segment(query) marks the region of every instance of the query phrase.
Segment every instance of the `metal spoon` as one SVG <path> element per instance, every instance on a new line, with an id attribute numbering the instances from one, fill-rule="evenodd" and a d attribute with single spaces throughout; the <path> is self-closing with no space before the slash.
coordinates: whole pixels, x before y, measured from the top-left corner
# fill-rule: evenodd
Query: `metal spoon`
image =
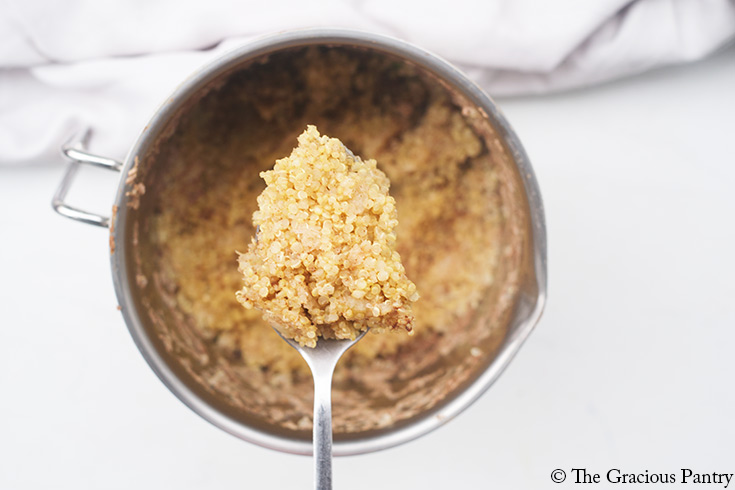
<path id="1" fill-rule="evenodd" d="M 332 444 L 333 440 L 331 406 L 331 390 L 333 373 L 337 363 L 344 353 L 358 341 L 364 337 L 368 330 L 361 332 L 354 340 L 344 339 L 339 340 L 319 338 L 315 348 L 303 347 L 295 340 L 284 337 L 278 329 L 274 327 L 279 336 L 295 349 L 307 363 L 311 371 L 314 383 L 313 445 L 315 477 L 315 490 L 332 490 Z M 350 149 L 343 145 L 349 156 L 354 160 L 356 157 Z M 255 238 L 257 242 L 260 231 L 259 224 L 256 228 Z"/>
<path id="2" fill-rule="evenodd" d="M 353 340 L 318 339 L 316 347 L 312 348 L 302 346 L 292 339 L 285 338 L 278 330 L 274 328 L 279 335 L 290 345 L 297 350 L 307 363 L 310 368 L 314 383 L 313 447 L 315 475 L 315 490 L 332 490 L 332 439 L 331 390 L 333 373 L 337 363 L 343 354 L 366 334 L 367 329 Z"/>

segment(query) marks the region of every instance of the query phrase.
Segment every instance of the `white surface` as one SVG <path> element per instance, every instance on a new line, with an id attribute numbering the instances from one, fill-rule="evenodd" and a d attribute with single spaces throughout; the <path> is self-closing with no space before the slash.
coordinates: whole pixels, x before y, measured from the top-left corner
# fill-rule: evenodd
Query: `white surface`
<path id="1" fill-rule="evenodd" d="M 600 87 L 561 95 L 499 101 L 525 144 L 539 178 L 546 205 L 549 234 L 550 302 L 541 323 L 503 376 L 475 405 L 445 427 L 412 443 L 380 453 L 335 461 L 336 489 L 556 488 L 549 476 L 554 468 L 584 467 L 602 473 L 615 466 L 627 471 L 676 472 L 685 466 L 699 471 L 735 472 L 735 395 L 733 390 L 735 330 L 733 231 L 735 172 L 735 48 L 709 60 Z M 311 488 L 311 459 L 267 451 L 236 439 L 209 425 L 176 400 L 157 379 L 135 348 L 118 313 L 110 276 L 106 231 L 66 220 L 52 212 L 48 203 L 64 169 L 60 161 L 43 166 L 0 168 L 2 251 L 0 259 L 3 322 L 0 331 L 0 489 L 176 489 Z M 91 193 L 108 206 L 115 184 L 103 174 L 90 174 L 76 202 L 89 202 Z"/>

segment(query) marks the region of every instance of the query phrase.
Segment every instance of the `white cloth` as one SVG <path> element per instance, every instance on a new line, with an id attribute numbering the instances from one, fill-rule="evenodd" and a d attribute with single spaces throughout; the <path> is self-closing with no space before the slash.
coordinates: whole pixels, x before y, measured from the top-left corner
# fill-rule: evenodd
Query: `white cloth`
<path id="1" fill-rule="evenodd" d="M 735 34 L 735 2 L 731 0 L 458 0 L 447 2 L 384 0 L 272 0 L 268 2 L 236 0 L 67 0 L 63 2 L 35 0 L 0 0 L 0 163 L 45 161 L 57 158 L 59 146 L 77 127 L 93 127 L 92 150 L 120 160 L 161 101 L 193 70 L 222 53 L 259 35 L 286 29 L 325 26 L 360 29 L 390 35 L 415 43 L 457 64 L 492 95 L 532 93 L 566 89 L 620 77 L 654 67 L 699 59 L 729 42 Z"/>

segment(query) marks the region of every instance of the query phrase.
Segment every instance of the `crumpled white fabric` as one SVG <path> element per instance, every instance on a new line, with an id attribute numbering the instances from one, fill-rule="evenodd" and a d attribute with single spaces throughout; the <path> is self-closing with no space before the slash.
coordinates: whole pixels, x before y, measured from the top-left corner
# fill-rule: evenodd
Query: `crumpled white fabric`
<path id="1" fill-rule="evenodd" d="M 447 2 L 384 0 L 271 0 L 267 2 L 240 0 L 46 0 L 0 0 L 0 164 L 58 160 L 59 147 L 75 130 L 89 125 L 94 131 L 91 150 L 121 160 L 161 101 L 190 73 L 227 50 L 264 34 L 305 27 L 335 27 L 359 29 L 394 36 L 421 46 L 453 62 L 495 96 L 553 91 L 597 83 L 660 66 L 700 59 L 731 41 L 735 35 L 735 0 L 454 0 Z"/>

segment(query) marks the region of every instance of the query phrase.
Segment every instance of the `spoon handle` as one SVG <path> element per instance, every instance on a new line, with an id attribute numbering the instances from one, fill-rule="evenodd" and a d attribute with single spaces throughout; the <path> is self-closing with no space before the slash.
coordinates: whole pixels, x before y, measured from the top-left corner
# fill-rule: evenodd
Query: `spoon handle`
<path id="1" fill-rule="evenodd" d="M 315 490 L 332 490 L 332 427 L 331 404 L 331 389 L 333 369 L 333 365 L 331 370 L 322 372 L 320 376 L 314 376 L 314 412 L 313 435 L 313 445 L 315 468 Z"/>
<path id="2" fill-rule="evenodd" d="M 315 348 L 302 347 L 295 340 L 284 337 L 277 328 L 276 331 L 285 341 L 299 352 L 310 368 L 314 383 L 313 447 L 315 470 L 315 490 L 332 490 L 332 430 L 331 393 L 332 381 L 335 368 L 341 356 L 367 333 L 368 329 L 363 331 L 354 339 L 320 339 Z"/>

